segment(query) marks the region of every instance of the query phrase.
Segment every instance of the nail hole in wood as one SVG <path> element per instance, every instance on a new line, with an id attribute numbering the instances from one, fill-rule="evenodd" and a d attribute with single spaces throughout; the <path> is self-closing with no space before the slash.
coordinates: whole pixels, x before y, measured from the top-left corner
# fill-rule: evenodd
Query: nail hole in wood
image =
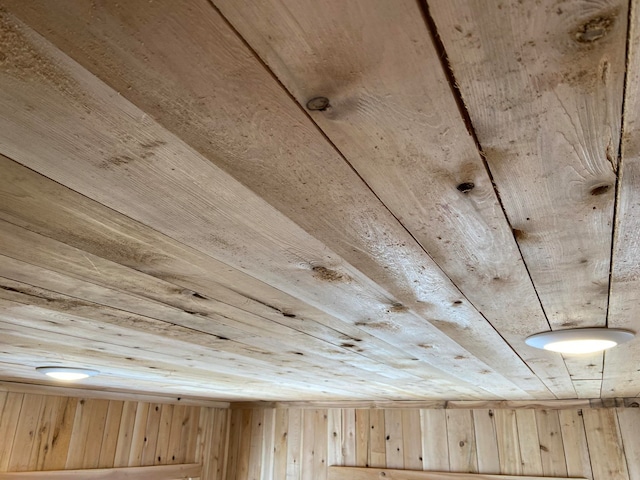
<path id="1" fill-rule="evenodd" d="M 467 193 L 471 191 L 475 186 L 475 184 L 471 182 L 464 182 L 460 184 L 457 187 L 458 190 L 463 193 Z"/>

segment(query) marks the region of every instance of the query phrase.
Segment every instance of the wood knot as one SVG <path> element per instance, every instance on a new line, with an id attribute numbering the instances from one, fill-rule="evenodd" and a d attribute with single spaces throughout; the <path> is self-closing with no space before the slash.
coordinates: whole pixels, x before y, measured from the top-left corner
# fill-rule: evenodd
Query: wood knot
<path id="1" fill-rule="evenodd" d="M 590 193 L 592 196 L 596 196 L 601 195 L 606 193 L 610 190 L 611 186 L 612 185 L 601 185 L 595 187 L 591 189 Z"/>
<path id="2" fill-rule="evenodd" d="M 463 193 L 467 193 L 471 191 L 475 186 L 475 184 L 471 182 L 462 182 L 464 183 L 460 183 L 457 187 L 457 191 L 458 190 Z"/>
<path id="3" fill-rule="evenodd" d="M 582 43 L 592 43 L 602 38 L 608 34 L 614 24 L 615 16 L 613 15 L 609 15 L 607 16 L 598 16 L 586 22 L 577 29 L 574 34 L 576 41 Z"/>
<path id="4" fill-rule="evenodd" d="M 460 447 L 464 447 L 465 446 L 465 442 L 464 441 L 460 441 L 459 444 Z"/>
<path id="5" fill-rule="evenodd" d="M 320 97 L 315 97 L 309 100 L 306 105 L 308 110 L 315 111 L 324 111 L 330 106 L 329 99 L 326 97 L 318 96 Z"/>

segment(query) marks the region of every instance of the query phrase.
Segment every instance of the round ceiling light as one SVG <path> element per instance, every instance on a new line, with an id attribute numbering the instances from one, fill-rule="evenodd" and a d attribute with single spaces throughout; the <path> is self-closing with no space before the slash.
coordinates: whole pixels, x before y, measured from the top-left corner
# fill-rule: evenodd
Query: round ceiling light
<path id="1" fill-rule="evenodd" d="M 530 346 L 556 352 L 568 354 L 583 354 L 599 352 L 630 340 L 634 337 L 634 333 L 630 331 L 618 329 L 600 328 L 580 328 L 545 332 L 536 334 L 528 337 L 525 341 Z"/>
<path id="2" fill-rule="evenodd" d="M 35 370 L 54 379 L 66 381 L 72 381 L 84 379 L 98 374 L 99 372 L 96 370 L 80 368 L 49 366 L 44 367 L 37 367 Z"/>

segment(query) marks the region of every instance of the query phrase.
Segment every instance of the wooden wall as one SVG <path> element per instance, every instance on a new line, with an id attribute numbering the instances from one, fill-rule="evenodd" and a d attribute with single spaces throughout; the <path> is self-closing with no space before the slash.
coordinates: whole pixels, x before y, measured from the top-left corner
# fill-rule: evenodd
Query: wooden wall
<path id="1" fill-rule="evenodd" d="M 224 464 L 228 410 L 193 406 L 127 401 L 91 399 L 31 394 L 0 392 L 0 472 L 85 469 L 181 464 L 203 462 L 203 480 L 223 480 Z"/>
<path id="2" fill-rule="evenodd" d="M 387 468 L 499 474 L 571 477 L 582 477 L 595 480 L 640 480 L 640 449 L 637 440 L 640 429 L 640 408 L 619 409 L 549 410 L 518 409 L 438 410 L 404 409 L 287 409 L 257 408 L 232 410 L 227 480 L 265 480 L 269 479 L 304 480 L 324 480 L 328 465 L 383 467 Z"/>

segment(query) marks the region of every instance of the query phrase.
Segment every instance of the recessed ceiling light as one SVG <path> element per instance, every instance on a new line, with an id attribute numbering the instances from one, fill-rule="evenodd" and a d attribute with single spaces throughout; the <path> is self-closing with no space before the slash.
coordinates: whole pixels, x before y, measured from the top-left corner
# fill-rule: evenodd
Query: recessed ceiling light
<path id="1" fill-rule="evenodd" d="M 583 354 L 599 352 L 630 340 L 634 337 L 634 333 L 626 330 L 603 328 L 579 328 L 538 333 L 529 337 L 524 341 L 529 345 L 538 348 L 566 354 Z"/>
<path id="2" fill-rule="evenodd" d="M 69 381 L 81 380 L 98 374 L 100 371 L 89 369 L 66 367 L 47 366 L 45 367 L 37 367 L 36 371 L 43 374 L 58 380 Z"/>

